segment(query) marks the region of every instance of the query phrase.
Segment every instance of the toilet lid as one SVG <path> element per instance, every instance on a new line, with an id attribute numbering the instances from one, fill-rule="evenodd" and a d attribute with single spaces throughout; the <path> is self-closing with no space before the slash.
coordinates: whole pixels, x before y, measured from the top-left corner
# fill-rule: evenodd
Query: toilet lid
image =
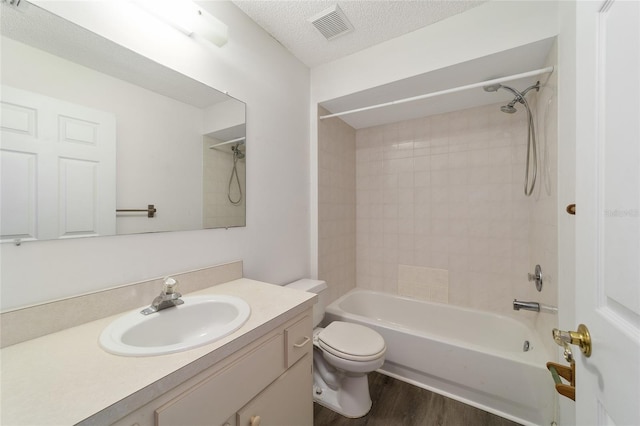
<path id="1" fill-rule="evenodd" d="M 381 335 L 371 329 L 361 325 L 338 321 L 331 323 L 318 334 L 318 343 L 321 348 L 340 358 L 357 361 L 368 361 L 378 358 L 384 354 L 386 347 L 384 340 Z"/>

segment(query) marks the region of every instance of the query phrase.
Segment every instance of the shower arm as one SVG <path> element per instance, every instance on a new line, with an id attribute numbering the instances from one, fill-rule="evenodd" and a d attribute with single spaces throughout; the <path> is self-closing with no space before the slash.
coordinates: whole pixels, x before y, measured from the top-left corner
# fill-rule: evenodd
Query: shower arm
<path id="1" fill-rule="evenodd" d="M 512 93 L 515 97 L 515 99 L 510 102 L 509 105 L 513 106 L 516 102 L 523 103 L 524 95 L 526 92 L 521 93 L 518 91 L 508 86 L 502 85 L 498 87 L 506 90 Z"/>
<path id="2" fill-rule="evenodd" d="M 525 97 L 528 92 L 533 89 L 539 92 L 540 87 L 540 83 L 538 80 L 535 84 L 530 86 L 524 90 L 525 91 L 520 92 L 508 86 L 503 85 L 499 85 L 493 90 L 493 86 L 489 91 L 496 91 L 501 88 L 506 90 L 512 93 L 516 97 L 507 105 L 514 106 L 516 102 L 526 105 L 526 101 Z M 485 90 L 487 90 L 487 86 L 485 86 Z"/>

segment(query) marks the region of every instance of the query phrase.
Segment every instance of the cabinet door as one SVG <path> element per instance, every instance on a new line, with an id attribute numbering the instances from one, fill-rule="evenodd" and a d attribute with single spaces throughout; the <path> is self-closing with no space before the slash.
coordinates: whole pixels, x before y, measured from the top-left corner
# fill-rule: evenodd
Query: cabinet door
<path id="1" fill-rule="evenodd" d="M 312 354 L 307 354 L 274 382 L 238 412 L 237 426 L 304 426 L 313 424 L 313 412 L 312 389 L 313 384 L 312 373 Z"/>
<path id="2" fill-rule="evenodd" d="M 221 425 L 243 404 L 262 390 L 284 372 L 284 339 L 281 333 L 274 337 L 237 361 L 220 371 L 212 375 L 156 410 L 156 426 L 184 426 Z"/>

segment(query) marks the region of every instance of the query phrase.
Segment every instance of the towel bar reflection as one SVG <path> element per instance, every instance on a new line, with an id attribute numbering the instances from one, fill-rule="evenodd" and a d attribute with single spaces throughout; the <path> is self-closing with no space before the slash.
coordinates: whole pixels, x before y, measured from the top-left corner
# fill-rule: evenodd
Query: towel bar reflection
<path id="1" fill-rule="evenodd" d="M 157 211 L 157 210 L 153 204 L 149 204 L 151 205 L 148 205 L 147 209 L 117 209 L 116 211 L 117 213 L 122 212 L 146 212 L 148 218 L 154 218 Z"/>

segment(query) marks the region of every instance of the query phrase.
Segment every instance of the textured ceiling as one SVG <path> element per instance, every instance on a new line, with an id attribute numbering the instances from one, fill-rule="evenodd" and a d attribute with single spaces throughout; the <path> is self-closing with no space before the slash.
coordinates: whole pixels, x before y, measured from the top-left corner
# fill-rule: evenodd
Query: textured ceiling
<path id="1" fill-rule="evenodd" d="M 236 5 L 274 37 L 302 62 L 311 67 L 332 61 L 388 40 L 416 30 L 484 3 L 485 0 L 464 1 L 456 0 L 447 1 L 443 0 L 352 0 L 330 1 L 323 0 L 273 1 L 232 0 Z M 337 2 L 354 27 L 354 31 L 328 42 L 307 19 L 323 11 Z"/>

